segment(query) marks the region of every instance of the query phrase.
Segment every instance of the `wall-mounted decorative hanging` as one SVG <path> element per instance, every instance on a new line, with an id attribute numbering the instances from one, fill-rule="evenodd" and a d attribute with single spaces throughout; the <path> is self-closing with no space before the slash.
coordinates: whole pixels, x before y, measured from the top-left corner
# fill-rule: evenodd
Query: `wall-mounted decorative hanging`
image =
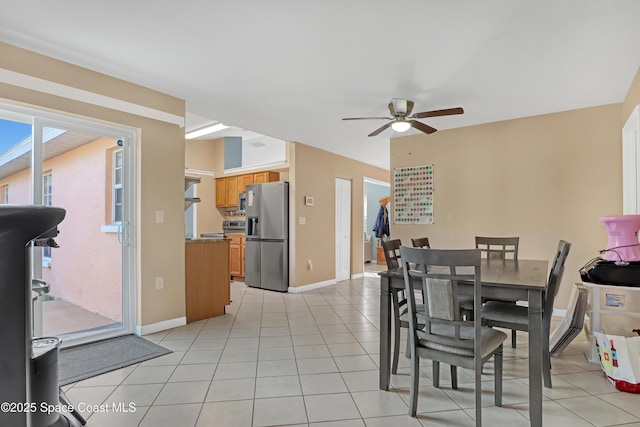
<path id="1" fill-rule="evenodd" d="M 418 166 L 398 168 L 394 168 L 394 224 L 433 224 L 433 165 L 425 165 L 423 166 Z"/>

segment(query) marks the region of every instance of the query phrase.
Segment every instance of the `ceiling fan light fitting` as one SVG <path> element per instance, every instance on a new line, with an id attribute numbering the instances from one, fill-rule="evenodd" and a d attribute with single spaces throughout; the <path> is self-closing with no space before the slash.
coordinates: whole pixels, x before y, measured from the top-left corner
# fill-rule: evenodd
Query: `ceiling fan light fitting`
<path id="1" fill-rule="evenodd" d="M 411 127 L 410 123 L 406 121 L 396 121 L 391 124 L 392 129 L 395 131 L 400 133 L 405 132 Z"/>

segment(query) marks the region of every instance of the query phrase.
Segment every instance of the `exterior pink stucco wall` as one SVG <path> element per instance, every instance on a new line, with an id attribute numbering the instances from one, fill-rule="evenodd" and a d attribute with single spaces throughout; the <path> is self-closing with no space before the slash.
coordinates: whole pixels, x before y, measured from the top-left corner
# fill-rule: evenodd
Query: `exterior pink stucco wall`
<path id="1" fill-rule="evenodd" d="M 100 231 L 110 210 L 110 173 L 105 169 L 111 165 L 108 158 L 116 143 L 113 139 L 100 138 L 92 142 L 44 162 L 43 173 L 52 172 L 52 205 L 66 209 L 66 217 L 59 226 L 59 236 L 55 239 L 60 247 L 52 249 L 50 268 L 43 268 L 43 279 L 50 283 L 52 296 L 74 304 L 84 309 L 121 322 L 122 302 L 122 251 L 116 233 Z M 9 184 L 9 204 L 30 204 L 30 172 L 26 170 L 0 180 L 0 187 Z"/>

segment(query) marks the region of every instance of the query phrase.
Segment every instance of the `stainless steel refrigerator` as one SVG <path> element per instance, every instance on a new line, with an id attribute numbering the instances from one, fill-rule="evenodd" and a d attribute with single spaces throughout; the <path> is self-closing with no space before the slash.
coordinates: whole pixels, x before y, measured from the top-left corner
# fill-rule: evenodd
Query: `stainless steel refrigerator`
<path id="1" fill-rule="evenodd" d="M 246 209 L 245 284 L 254 287 L 278 291 L 287 291 L 289 284 L 288 250 L 289 206 L 289 182 L 280 181 L 246 186 Z"/>

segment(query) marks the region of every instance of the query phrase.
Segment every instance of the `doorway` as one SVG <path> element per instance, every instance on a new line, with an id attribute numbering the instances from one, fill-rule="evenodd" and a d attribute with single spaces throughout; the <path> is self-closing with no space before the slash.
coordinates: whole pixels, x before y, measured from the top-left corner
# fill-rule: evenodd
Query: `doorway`
<path id="1" fill-rule="evenodd" d="M 336 178 L 335 183 L 335 239 L 336 243 L 335 248 L 336 257 L 335 261 L 336 269 L 336 281 L 341 281 L 350 279 L 351 275 L 351 247 L 350 243 L 351 239 L 351 181 L 346 179 Z"/>
<path id="2" fill-rule="evenodd" d="M 130 333 L 134 330 L 134 257 L 133 240 L 135 225 L 133 221 L 133 173 L 136 135 L 133 130 L 10 104 L 0 104 L 0 126 L 3 139 L 0 143 L 0 184 L 5 204 L 51 205 L 64 208 L 67 216 L 58 227 L 59 235 L 54 239 L 59 247 L 32 247 L 32 277 L 44 280 L 50 284 L 50 292 L 33 303 L 33 330 L 35 336 L 57 336 L 63 338 L 63 347 Z"/>
<path id="3" fill-rule="evenodd" d="M 371 248 L 367 245 L 362 249 L 372 251 L 368 256 L 363 257 L 364 264 L 363 271 L 365 275 L 377 277 L 378 272 L 386 269 L 386 264 L 384 260 L 378 260 L 379 252 L 377 248 L 381 243 L 381 239 L 376 236 L 374 230 L 375 223 L 380 211 L 382 200 L 389 200 L 390 192 L 390 183 L 371 178 L 363 177 L 363 213 L 364 211 L 363 223 L 365 242 L 371 239 Z M 369 257 L 370 262 L 366 262 Z"/>

